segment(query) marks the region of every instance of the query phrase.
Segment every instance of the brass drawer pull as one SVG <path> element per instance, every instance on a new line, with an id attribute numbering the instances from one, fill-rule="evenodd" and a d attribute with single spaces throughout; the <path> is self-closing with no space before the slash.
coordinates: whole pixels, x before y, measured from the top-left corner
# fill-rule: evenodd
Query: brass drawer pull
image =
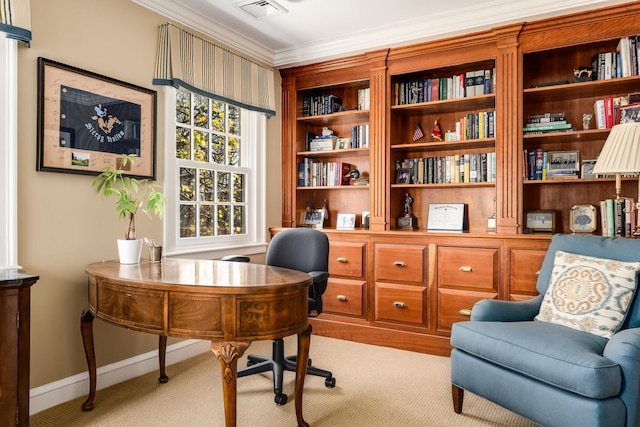
<path id="1" fill-rule="evenodd" d="M 473 271 L 473 267 L 471 266 L 463 266 L 459 267 L 459 270 L 463 272 L 471 272 Z"/>
<path id="2" fill-rule="evenodd" d="M 348 259 L 343 257 L 338 257 L 337 260 L 337 262 L 342 263 L 347 263 L 348 261 Z"/>
<path id="3" fill-rule="evenodd" d="M 394 261 L 393 265 L 396 266 L 401 267 L 405 267 L 406 265 L 406 263 L 401 261 Z"/>
<path id="4" fill-rule="evenodd" d="M 471 314 L 471 310 L 469 309 L 461 309 L 459 312 L 460 315 L 466 316 L 470 316 Z"/>
<path id="5" fill-rule="evenodd" d="M 396 301 L 392 304 L 396 307 L 401 308 L 405 308 L 406 306 L 406 304 L 404 302 Z"/>
<path id="6" fill-rule="evenodd" d="M 347 296 L 343 295 L 337 295 L 337 299 L 340 301 L 347 301 Z"/>

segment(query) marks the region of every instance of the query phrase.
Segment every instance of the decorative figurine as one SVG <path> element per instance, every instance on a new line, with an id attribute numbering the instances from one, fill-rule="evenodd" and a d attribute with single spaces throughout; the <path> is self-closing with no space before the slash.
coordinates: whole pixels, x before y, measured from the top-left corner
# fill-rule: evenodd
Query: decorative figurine
<path id="1" fill-rule="evenodd" d="M 412 231 L 417 229 L 417 218 L 413 215 L 412 210 L 412 204 L 414 200 L 409 194 L 410 193 L 405 193 L 404 202 L 404 212 L 403 216 L 397 218 L 397 224 L 399 229 Z"/>
<path id="2" fill-rule="evenodd" d="M 349 172 L 348 176 L 350 176 L 350 184 L 348 185 L 369 185 L 369 177 L 364 175 L 363 173 L 362 177 L 358 169 L 354 169 Z"/>
<path id="3" fill-rule="evenodd" d="M 442 133 L 440 125 L 438 121 L 438 119 L 437 118 L 434 122 L 434 126 L 431 135 L 434 141 L 442 141 Z"/>
<path id="4" fill-rule="evenodd" d="M 583 130 L 588 130 L 590 126 L 590 121 L 593 116 L 593 115 L 588 113 L 584 113 L 583 116 Z"/>

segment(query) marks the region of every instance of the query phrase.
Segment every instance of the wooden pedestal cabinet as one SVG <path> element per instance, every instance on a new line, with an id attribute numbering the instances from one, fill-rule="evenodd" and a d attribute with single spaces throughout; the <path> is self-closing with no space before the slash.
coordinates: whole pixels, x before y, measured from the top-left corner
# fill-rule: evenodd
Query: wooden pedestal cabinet
<path id="1" fill-rule="evenodd" d="M 29 426 L 29 383 L 30 361 L 30 288 L 40 278 L 36 276 L 31 276 L 18 273 L 0 271 L 0 427 Z"/>

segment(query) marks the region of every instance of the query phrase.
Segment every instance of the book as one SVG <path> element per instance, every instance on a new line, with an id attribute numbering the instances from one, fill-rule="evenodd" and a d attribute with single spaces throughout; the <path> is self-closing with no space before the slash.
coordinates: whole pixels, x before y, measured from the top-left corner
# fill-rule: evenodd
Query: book
<path id="1" fill-rule="evenodd" d="M 614 199 L 606 199 L 605 202 L 606 210 L 605 215 L 606 213 L 607 231 L 607 236 L 611 237 L 615 236 L 614 203 Z"/>
<path id="2" fill-rule="evenodd" d="M 603 99 L 595 100 L 594 107 L 594 116 L 597 129 L 606 129 L 606 121 L 605 104 Z"/>
<path id="3" fill-rule="evenodd" d="M 564 123 L 557 124 L 549 123 L 547 124 L 541 124 L 537 126 L 531 126 L 528 124 L 523 128 L 523 132 L 527 133 L 528 132 L 551 131 L 563 130 L 567 129 L 571 129 L 572 125 Z"/>
<path id="4" fill-rule="evenodd" d="M 614 121 L 613 102 L 613 98 L 611 97 L 605 97 L 604 100 L 605 122 L 605 126 L 607 129 L 613 127 Z"/>

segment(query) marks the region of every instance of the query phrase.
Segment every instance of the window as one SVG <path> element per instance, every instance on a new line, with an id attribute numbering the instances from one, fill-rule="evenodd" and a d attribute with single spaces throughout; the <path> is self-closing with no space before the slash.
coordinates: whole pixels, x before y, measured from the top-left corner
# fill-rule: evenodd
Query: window
<path id="1" fill-rule="evenodd" d="M 166 141 L 165 154 L 165 193 L 167 197 L 167 215 L 165 221 L 165 245 L 167 255 L 202 252 L 206 256 L 222 256 L 225 252 L 242 253 L 255 253 L 264 249 L 265 234 L 264 201 L 264 174 L 265 119 L 263 114 L 255 112 L 184 89 L 167 88 L 165 94 Z"/>

